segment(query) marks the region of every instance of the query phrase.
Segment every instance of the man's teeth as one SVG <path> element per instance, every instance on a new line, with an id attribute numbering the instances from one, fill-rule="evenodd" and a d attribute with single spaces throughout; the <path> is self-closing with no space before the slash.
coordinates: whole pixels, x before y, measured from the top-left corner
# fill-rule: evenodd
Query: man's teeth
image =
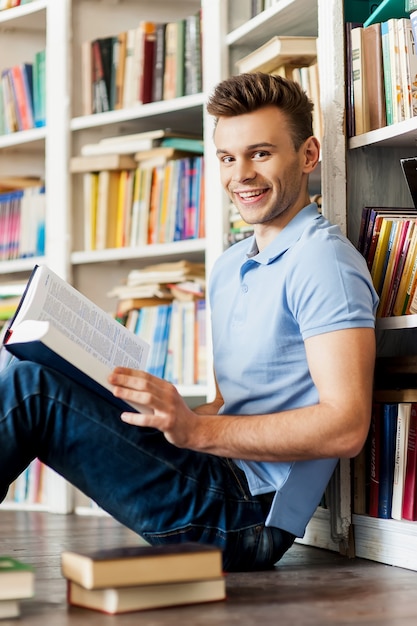
<path id="1" fill-rule="evenodd" d="M 249 192 L 240 192 L 239 195 L 243 198 L 247 199 L 248 198 L 255 197 L 260 195 L 264 192 L 260 191 L 253 191 Z"/>

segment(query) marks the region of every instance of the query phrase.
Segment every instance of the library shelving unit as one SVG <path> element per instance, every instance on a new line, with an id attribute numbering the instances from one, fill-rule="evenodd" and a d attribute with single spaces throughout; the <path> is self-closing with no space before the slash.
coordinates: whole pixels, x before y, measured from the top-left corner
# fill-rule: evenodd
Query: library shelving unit
<path id="1" fill-rule="evenodd" d="M 182 258 L 205 261 L 208 275 L 215 260 L 225 247 L 228 212 L 228 202 L 218 180 L 218 166 L 212 142 L 212 120 L 205 114 L 204 105 L 207 96 L 219 80 L 234 72 L 234 61 L 276 34 L 317 36 L 320 13 L 329 32 L 326 36 L 326 46 L 333 41 L 332 19 L 316 0 L 278 0 L 273 6 L 251 19 L 251 3 L 247 0 L 181 0 L 174 2 L 156 0 L 152 3 L 142 0 L 107 1 L 89 0 L 34 0 L 29 4 L 0 12 L 2 67 L 25 60 L 25 53 L 31 53 L 42 46 L 46 48 L 46 127 L 0 137 L 0 169 L 10 174 L 36 174 L 44 177 L 46 186 L 46 249 L 44 258 L 0 263 L 0 273 L 6 279 L 28 276 L 35 262 L 44 262 L 102 307 L 110 309 L 112 305 L 106 297 L 107 291 L 125 277 L 131 268 L 139 268 L 150 263 Z M 81 244 L 81 185 L 77 176 L 70 176 L 69 159 L 79 153 L 82 146 L 105 137 L 134 133 L 163 127 L 182 128 L 204 133 L 205 157 L 206 239 L 148 246 L 141 248 L 85 252 Z M 95 115 L 82 116 L 81 73 L 81 45 L 84 41 L 115 34 L 145 19 L 167 22 L 193 13 L 202 8 L 203 68 L 203 93 Z M 337 549 L 341 533 L 345 537 L 348 523 L 345 519 L 337 525 L 331 539 L 328 510 L 314 522 L 311 537 L 321 537 L 318 544 Z M 53 485 L 50 496 L 50 510 L 68 510 L 71 506 L 70 488 Z M 210 396 L 214 386 L 208 357 L 208 385 L 204 388 L 189 388 L 181 390 L 192 404 Z M 56 491 L 67 494 L 65 506 L 53 507 Z"/>
<path id="2" fill-rule="evenodd" d="M 400 166 L 400 159 L 416 155 L 417 117 L 408 120 L 353 137 L 347 140 L 339 134 L 341 145 L 346 141 L 346 223 L 347 233 L 352 242 L 357 243 L 358 239 L 362 207 L 369 206 L 395 206 L 412 207 L 413 203 Z M 364 515 L 353 514 L 352 518 L 355 550 L 357 556 L 411 569 L 417 569 L 417 523 L 390 519 L 379 519 Z M 413 315 L 393 318 L 382 318 L 377 320 L 377 341 L 381 350 L 387 341 L 391 344 L 397 342 L 395 333 L 403 331 L 407 333 L 407 342 L 415 344 L 417 336 L 417 317 Z M 405 390 L 400 397 L 396 391 L 386 391 L 380 399 L 376 391 L 376 399 L 384 402 L 417 401 L 417 390 Z M 340 42 L 343 38 L 343 2 L 332 0 L 329 4 L 338 17 L 333 30 L 339 30 Z M 344 74 L 338 75 L 335 67 L 333 81 L 336 82 Z M 337 97 L 338 106 L 343 108 L 343 99 Z M 334 201 L 338 201 L 339 189 L 332 196 Z M 346 2 L 346 10 L 352 9 L 348 4 L 354 4 Z M 382 19 L 398 16 L 394 13 Z M 389 6 L 389 2 L 377 4 Z M 355 20 L 354 14 L 350 19 Z"/>
<path id="3" fill-rule="evenodd" d="M 47 51 L 46 127 L 0 137 L 0 172 L 43 176 L 46 184 L 46 257 L 0 263 L 0 280 L 7 280 L 27 277 L 35 262 L 42 261 L 103 307 L 111 310 L 112 304 L 106 296 L 107 291 L 125 277 L 130 269 L 165 260 L 184 258 L 205 262 L 208 276 L 215 260 L 225 247 L 228 218 L 228 202 L 219 182 L 217 161 L 212 141 L 213 122 L 205 113 L 204 102 L 216 83 L 235 71 L 235 61 L 275 35 L 317 36 L 321 107 L 324 127 L 321 163 L 318 180 L 312 180 L 313 192 L 322 191 L 322 212 L 342 228 L 354 243 L 358 238 L 361 207 L 367 204 L 410 202 L 399 166 L 399 157 L 414 156 L 417 124 L 414 119 L 346 141 L 344 124 L 345 112 L 344 0 L 277 0 L 271 7 L 251 19 L 251 0 L 155 0 L 151 3 L 145 0 L 34 0 L 29 4 L 0 12 L 0 56 L 2 69 L 13 63 L 21 62 L 41 46 Z M 70 174 L 69 161 L 71 156 L 79 154 L 82 146 L 107 137 L 167 127 L 184 128 L 204 133 L 205 159 L 206 239 L 142 247 L 89 252 L 84 251 L 80 234 L 82 218 L 80 210 L 82 189 L 77 176 Z M 203 93 L 95 115 L 82 115 L 81 82 L 81 45 L 84 41 L 115 34 L 145 19 L 167 22 L 193 13 L 202 8 L 203 61 Z M 371 519 L 364 516 L 353 516 L 357 555 L 417 569 L 417 560 L 408 560 L 417 542 L 417 524 Z M 308 527 L 304 542 L 336 550 L 347 549 L 352 520 L 350 512 L 350 462 L 341 462 L 329 489 L 330 509 L 319 509 Z M 71 490 L 55 475 L 46 509 L 66 511 L 72 506 Z M 209 397 L 213 390 L 210 359 L 208 359 L 208 387 L 182 389 L 183 394 L 193 403 Z M 361 0 L 352 0 L 351 4 L 369 4 Z M 65 502 L 55 506 L 63 492 Z"/>

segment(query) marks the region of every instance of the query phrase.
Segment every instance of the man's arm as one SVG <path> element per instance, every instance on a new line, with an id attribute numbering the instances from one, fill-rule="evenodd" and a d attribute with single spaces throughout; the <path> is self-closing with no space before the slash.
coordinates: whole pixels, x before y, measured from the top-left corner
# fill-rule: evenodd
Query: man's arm
<path id="1" fill-rule="evenodd" d="M 148 406 L 154 414 L 123 413 L 122 420 L 138 426 L 154 427 L 165 433 L 166 439 L 175 445 L 222 456 L 260 461 L 289 461 L 337 457 L 353 457 L 359 452 L 366 438 L 370 422 L 375 354 L 375 335 L 373 329 L 360 328 L 337 331 L 316 336 L 306 341 L 306 352 L 312 378 L 318 390 L 319 402 L 313 406 L 264 415 L 234 416 L 210 414 L 198 415 L 188 408 L 173 385 L 142 372 L 117 368 L 110 378 L 116 396 Z M 216 408 L 221 396 L 213 402 Z"/>

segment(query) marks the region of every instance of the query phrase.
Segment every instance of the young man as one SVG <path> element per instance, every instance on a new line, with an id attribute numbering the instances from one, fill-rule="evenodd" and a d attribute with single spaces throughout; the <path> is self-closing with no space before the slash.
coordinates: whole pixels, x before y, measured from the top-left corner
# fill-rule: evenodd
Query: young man
<path id="1" fill-rule="evenodd" d="M 308 180 L 319 159 L 319 144 L 312 134 L 312 104 L 296 84 L 274 76 L 257 74 L 232 77 L 218 85 L 207 106 L 216 121 L 214 137 L 223 185 L 244 219 L 254 226 L 254 236 L 231 247 L 217 261 L 209 281 L 217 394 L 213 402 L 191 411 L 173 385 L 143 372 L 117 368 L 110 377 L 115 396 L 147 406 L 150 413 L 120 413 L 90 392 L 35 364 L 18 363 L 5 370 L 0 381 L 0 498 L 5 496 L 9 483 L 37 456 L 64 476 L 118 519 L 152 543 L 195 541 L 215 544 L 223 548 L 225 570 L 244 570 L 271 567 L 303 532 L 320 500 L 339 457 L 353 457 L 362 447 L 369 427 L 375 347 L 374 321 L 377 299 L 364 260 L 337 228 L 328 223 L 308 197 Z"/>

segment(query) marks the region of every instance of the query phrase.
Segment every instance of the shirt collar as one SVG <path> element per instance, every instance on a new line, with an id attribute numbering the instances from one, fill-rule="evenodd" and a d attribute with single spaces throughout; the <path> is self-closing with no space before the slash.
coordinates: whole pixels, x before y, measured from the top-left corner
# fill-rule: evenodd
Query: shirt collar
<path id="1" fill-rule="evenodd" d="M 266 265 L 272 262 L 278 257 L 288 250 L 295 242 L 299 240 L 306 227 L 314 220 L 320 218 L 322 214 L 318 213 L 318 205 L 314 202 L 306 206 L 298 213 L 295 216 L 265 249 L 259 252 L 255 236 L 252 240 L 252 244 L 247 253 L 247 258 L 262 264 Z"/>

